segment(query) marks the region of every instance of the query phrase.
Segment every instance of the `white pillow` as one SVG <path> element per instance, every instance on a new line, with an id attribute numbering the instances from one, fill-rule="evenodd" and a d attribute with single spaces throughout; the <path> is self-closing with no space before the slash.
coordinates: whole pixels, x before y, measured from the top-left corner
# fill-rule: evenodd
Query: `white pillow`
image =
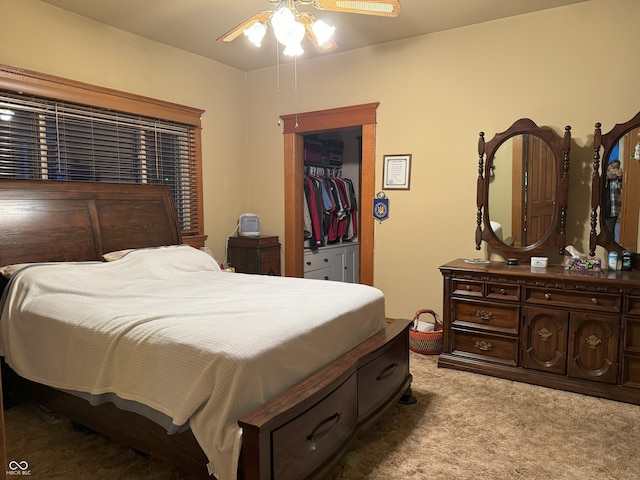
<path id="1" fill-rule="evenodd" d="M 106 262 L 117 260 L 126 254 L 134 250 L 135 249 L 125 249 L 123 250 L 115 251 L 103 254 L 102 257 Z"/>
<path id="2" fill-rule="evenodd" d="M 89 261 L 87 262 L 43 262 L 23 263 L 7 265 L 0 268 L 0 275 L 6 278 L 10 278 L 13 274 L 25 267 L 33 265 L 60 265 L 64 264 L 85 263 L 93 263 Z"/>
<path id="3" fill-rule="evenodd" d="M 102 255 L 103 259 L 108 262 L 110 261 L 114 261 L 119 259 L 128 253 L 137 249 L 124 249 L 120 250 L 106 253 Z M 148 247 L 140 248 L 143 249 L 158 249 L 175 248 L 180 245 L 165 245 L 167 246 Z"/>
<path id="4" fill-rule="evenodd" d="M 21 264 L 16 264 L 8 265 L 1 267 L 0 268 L 0 273 L 3 277 L 8 278 L 9 278 L 17 271 L 27 266 L 32 265 L 32 263 L 19 263 Z"/>

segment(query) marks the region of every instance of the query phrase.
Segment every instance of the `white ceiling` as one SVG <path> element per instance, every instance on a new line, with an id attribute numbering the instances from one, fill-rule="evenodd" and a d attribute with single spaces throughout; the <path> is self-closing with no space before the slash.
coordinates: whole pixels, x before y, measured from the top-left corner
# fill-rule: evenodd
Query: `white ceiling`
<path id="1" fill-rule="evenodd" d="M 209 58 L 242 70 L 247 71 L 275 65 L 277 61 L 276 45 L 272 34 L 268 34 L 260 49 L 253 46 L 242 36 L 231 44 L 223 45 L 216 43 L 217 38 L 255 13 L 272 7 L 268 0 L 41 0 L 44 2 L 129 32 Z M 315 10 L 311 7 L 300 7 L 300 10 L 314 11 L 316 17 L 336 26 L 335 39 L 339 45 L 338 52 L 465 26 L 483 22 L 581 2 L 587 0 L 401 0 L 402 10 L 397 18 L 392 18 Z M 302 43 L 305 51 L 301 58 L 305 59 L 328 54 L 321 54 L 306 40 Z M 291 60 L 280 55 L 280 62 L 284 63 Z"/>

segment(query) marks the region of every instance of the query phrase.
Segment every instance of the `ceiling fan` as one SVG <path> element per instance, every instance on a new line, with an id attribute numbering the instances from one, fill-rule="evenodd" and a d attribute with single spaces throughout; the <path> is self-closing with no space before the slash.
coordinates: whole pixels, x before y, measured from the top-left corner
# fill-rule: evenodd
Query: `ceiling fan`
<path id="1" fill-rule="evenodd" d="M 273 8 L 256 13 L 217 39 L 217 43 L 226 44 L 232 42 L 243 34 L 255 45 L 259 48 L 267 30 L 267 25 L 271 24 L 277 39 L 285 47 L 284 55 L 295 56 L 302 54 L 301 40 L 306 36 L 320 52 L 328 52 L 336 49 L 338 45 L 332 38 L 335 28 L 327 24 L 322 20 L 317 20 L 313 14 L 299 11 L 298 6 L 312 6 L 321 10 L 361 14 L 378 16 L 395 17 L 399 14 L 401 8 L 399 0 L 268 0 Z"/>

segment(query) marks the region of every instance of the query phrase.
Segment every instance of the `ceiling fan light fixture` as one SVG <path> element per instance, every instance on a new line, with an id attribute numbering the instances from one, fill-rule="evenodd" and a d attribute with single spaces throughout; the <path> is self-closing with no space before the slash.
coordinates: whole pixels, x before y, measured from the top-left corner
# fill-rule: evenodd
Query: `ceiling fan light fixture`
<path id="1" fill-rule="evenodd" d="M 316 20 L 312 26 L 312 30 L 317 40 L 318 44 L 325 45 L 329 42 L 335 31 L 335 27 L 328 24 L 322 20 Z"/>
<path id="2" fill-rule="evenodd" d="M 303 47 L 302 49 L 301 43 L 292 43 L 290 44 L 285 46 L 285 48 L 283 52 L 284 55 L 295 57 L 295 56 L 302 55 L 304 52 Z"/>
<path id="3" fill-rule="evenodd" d="M 248 28 L 244 30 L 244 34 L 249 40 L 252 43 L 257 47 L 261 47 L 261 43 L 265 35 L 267 30 L 265 25 L 260 22 L 256 22 Z"/>
<path id="4" fill-rule="evenodd" d="M 289 8 L 282 7 L 275 11 L 271 19 L 271 23 L 273 27 L 275 36 L 280 43 L 285 46 L 284 54 L 290 56 L 294 56 L 302 54 L 303 50 L 301 46 L 301 42 L 305 35 L 305 28 L 303 24 L 297 21 L 295 16 Z"/>
<path id="5" fill-rule="evenodd" d="M 280 43 L 285 44 L 284 39 L 285 41 L 287 35 L 290 35 L 294 28 L 294 24 L 296 23 L 295 17 L 292 11 L 286 7 L 281 7 L 274 12 L 271 18 L 271 23 L 276 37 Z"/>
<path id="6" fill-rule="evenodd" d="M 278 42 L 286 47 L 285 54 L 295 56 L 303 53 L 301 42 L 305 35 L 318 51 L 324 53 L 336 50 L 339 46 L 332 38 L 336 28 L 316 19 L 312 13 L 297 10 L 299 5 L 312 6 L 320 10 L 360 14 L 387 17 L 396 17 L 401 11 L 400 0 L 268 0 L 274 9 L 260 11 L 248 18 L 217 39 L 217 43 L 228 44 L 244 34 L 255 46 L 260 46 L 270 22 Z"/>

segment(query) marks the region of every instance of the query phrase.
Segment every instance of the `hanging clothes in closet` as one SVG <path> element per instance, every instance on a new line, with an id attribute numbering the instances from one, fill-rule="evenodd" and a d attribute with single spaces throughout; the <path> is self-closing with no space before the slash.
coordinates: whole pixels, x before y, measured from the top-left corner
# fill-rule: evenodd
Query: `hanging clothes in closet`
<path id="1" fill-rule="evenodd" d="M 315 250 L 322 246 L 353 240 L 357 235 L 357 201 L 353 182 L 349 179 L 340 177 L 340 169 L 311 166 L 306 166 L 304 180 L 304 191 L 305 243 L 308 248 Z"/>

